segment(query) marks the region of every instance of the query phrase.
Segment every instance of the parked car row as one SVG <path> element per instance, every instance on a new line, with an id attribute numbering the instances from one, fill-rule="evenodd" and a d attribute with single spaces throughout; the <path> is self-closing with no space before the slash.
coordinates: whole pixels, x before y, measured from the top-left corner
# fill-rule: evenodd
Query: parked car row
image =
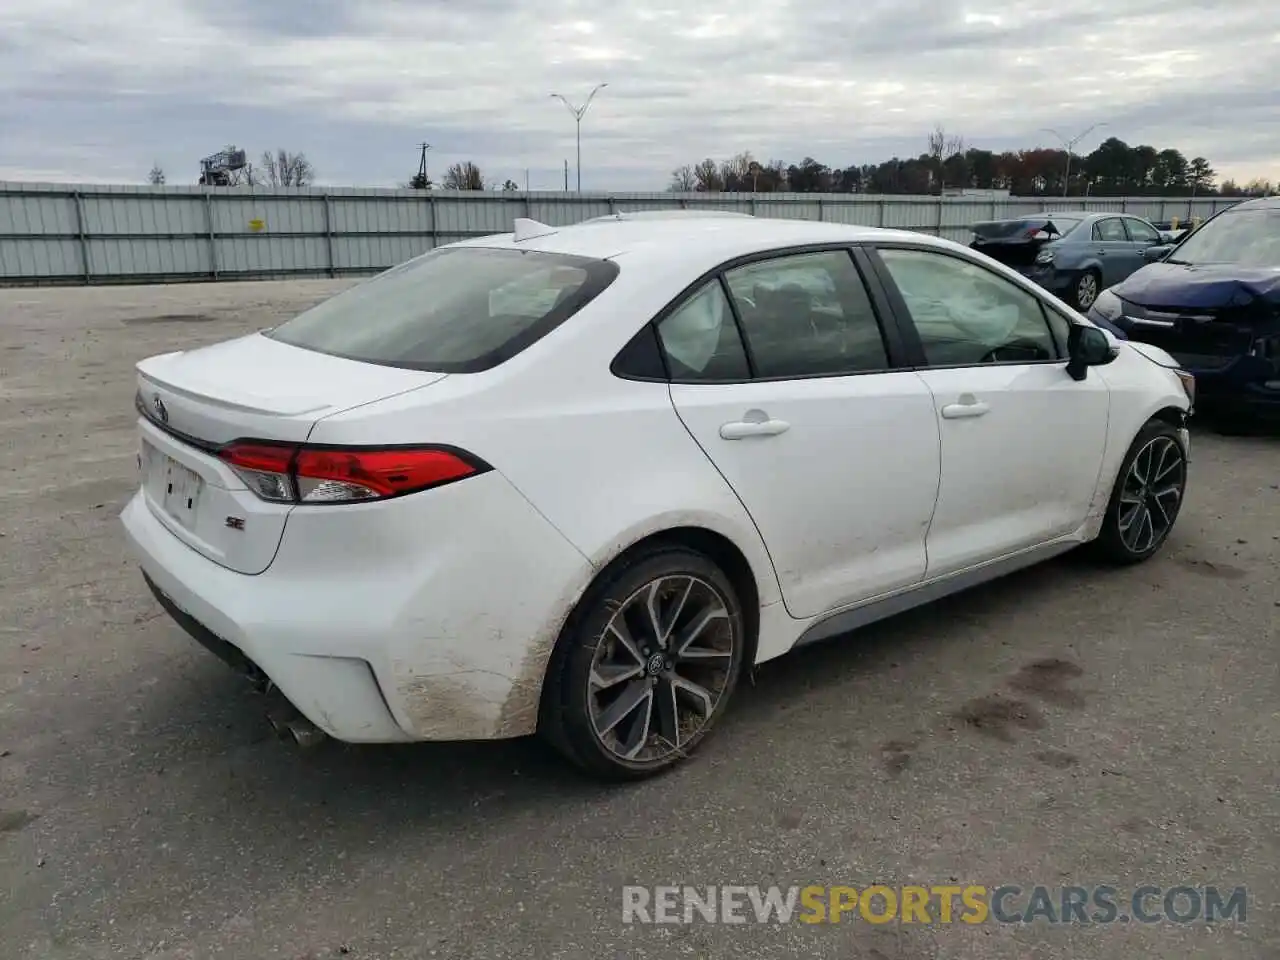
<path id="1" fill-rule="evenodd" d="M 1120 337 L 1160 346 L 1197 379 L 1197 407 L 1228 429 L 1280 417 L 1280 198 L 1261 198 L 1232 206 L 1188 230 L 1163 231 L 1142 218 L 1126 214 L 1057 212 L 975 225 L 972 247 L 1006 264 L 1072 303 L 1093 321 Z"/>

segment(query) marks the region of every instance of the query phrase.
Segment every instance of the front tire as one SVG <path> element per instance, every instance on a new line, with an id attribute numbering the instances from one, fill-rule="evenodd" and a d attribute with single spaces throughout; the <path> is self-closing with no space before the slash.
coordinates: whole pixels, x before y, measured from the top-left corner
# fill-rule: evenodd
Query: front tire
<path id="1" fill-rule="evenodd" d="M 538 730 L 564 756 L 590 776 L 611 781 L 644 779 L 669 770 L 699 747 L 722 714 L 736 686 L 747 648 L 746 623 L 735 588 L 722 570 L 705 555 L 675 544 L 657 544 L 613 564 L 589 589 L 565 625 L 549 667 Z"/>
<path id="2" fill-rule="evenodd" d="M 1176 428 L 1164 420 L 1151 420 L 1141 429 L 1123 460 L 1108 506 L 1101 532 L 1095 544 L 1100 554 L 1112 563 L 1133 564 L 1147 560 L 1157 552 L 1166 540 L 1179 514 L 1185 494 L 1187 475 L 1186 451 Z"/>

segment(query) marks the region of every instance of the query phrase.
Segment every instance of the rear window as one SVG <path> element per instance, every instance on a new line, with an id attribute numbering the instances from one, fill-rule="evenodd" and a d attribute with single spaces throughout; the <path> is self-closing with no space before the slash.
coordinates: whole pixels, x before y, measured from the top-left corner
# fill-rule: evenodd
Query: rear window
<path id="1" fill-rule="evenodd" d="M 611 283 L 619 269 L 610 261 L 530 251 L 472 247 L 436 250 L 392 269 L 323 302 L 268 332 L 266 336 L 295 346 L 358 361 L 414 369 L 444 372 L 474 372 L 491 368 L 520 352 L 580 310 Z"/>

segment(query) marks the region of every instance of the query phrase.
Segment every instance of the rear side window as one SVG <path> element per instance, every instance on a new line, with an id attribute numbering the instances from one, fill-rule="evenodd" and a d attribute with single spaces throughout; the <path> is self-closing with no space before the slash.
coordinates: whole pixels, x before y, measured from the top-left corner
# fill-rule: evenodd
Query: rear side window
<path id="1" fill-rule="evenodd" d="M 784 378 L 853 374 L 886 370 L 889 363 L 879 324 L 857 267 L 846 250 L 791 255 L 744 265 L 726 272 L 725 280 L 733 295 L 755 366 L 755 376 L 762 378 Z"/>
<path id="2" fill-rule="evenodd" d="M 619 268 L 609 261 L 531 251 L 470 247 L 439 249 L 395 268 L 319 304 L 267 333 L 269 337 L 295 346 L 358 361 L 439 372 L 474 372 L 491 368 L 520 352 L 580 310 L 612 282 Z"/>

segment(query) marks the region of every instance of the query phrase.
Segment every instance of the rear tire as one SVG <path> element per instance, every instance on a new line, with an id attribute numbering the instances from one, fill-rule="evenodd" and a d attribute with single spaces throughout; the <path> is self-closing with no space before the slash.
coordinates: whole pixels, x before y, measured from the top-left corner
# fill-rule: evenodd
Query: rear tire
<path id="1" fill-rule="evenodd" d="M 563 756 L 591 777 L 611 781 L 640 780 L 665 772 L 693 753 L 710 733 L 734 692 L 748 647 L 745 618 L 731 581 L 710 558 L 680 545 L 656 543 L 614 562 L 590 587 L 566 623 L 547 669 L 538 732 Z"/>
<path id="2" fill-rule="evenodd" d="M 1158 552 L 1174 526 L 1184 500 L 1187 478 L 1186 451 L 1176 428 L 1168 422 L 1156 419 L 1148 422 L 1138 433 L 1122 462 L 1108 505 L 1101 532 L 1094 544 L 1098 555 L 1109 562 L 1126 565 L 1145 561 Z"/>
<path id="3" fill-rule="evenodd" d="M 1087 312 L 1095 302 L 1101 290 L 1101 278 L 1097 271 L 1090 269 L 1082 272 L 1073 285 L 1072 290 L 1072 301 L 1075 307 L 1082 312 Z"/>

